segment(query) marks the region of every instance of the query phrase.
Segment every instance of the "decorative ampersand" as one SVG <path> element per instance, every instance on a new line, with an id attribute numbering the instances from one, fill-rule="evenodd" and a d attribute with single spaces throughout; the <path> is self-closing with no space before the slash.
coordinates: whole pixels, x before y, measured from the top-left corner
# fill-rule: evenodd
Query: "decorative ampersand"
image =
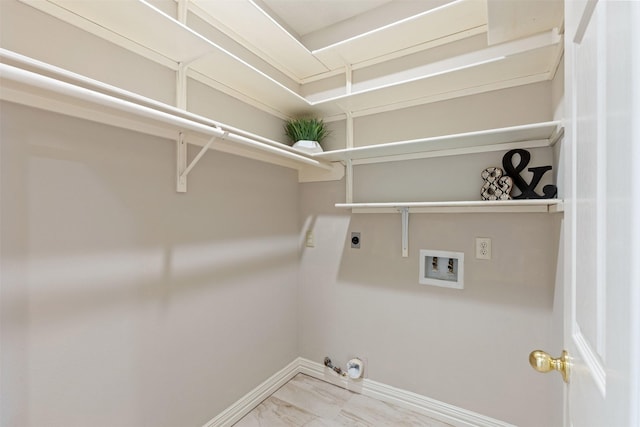
<path id="1" fill-rule="evenodd" d="M 503 172 L 502 169 L 494 167 L 490 167 L 482 171 L 481 176 L 485 181 L 481 189 L 481 196 L 482 200 L 507 200 L 511 199 L 510 193 L 513 185 L 513 180 L 508 176 L 503 176 Z"/>
<path id="2" fill-rule="evenodd" d="M 512 198 L 517 199 L 547 199 L 556 197 L 558 188 L 554 185 L 547 185 L 542 188 L 543 195 L 539 195 L 535 190 L 544 174 L 553 168 L 551 166 L 533 167 L 526 169 L 534 175 L 528 184 L 520 174 L 528 165 L 531 157 L 529 152 L 523 149 L 515 149 L 507 152 L 503 158 L 503 167 L 505 172 L 512 178 L 515 185 L 521 192 L 521 194 Z M 517 154 L 521 157 L 517 166 L 513 166 L 513 157 Z"/>

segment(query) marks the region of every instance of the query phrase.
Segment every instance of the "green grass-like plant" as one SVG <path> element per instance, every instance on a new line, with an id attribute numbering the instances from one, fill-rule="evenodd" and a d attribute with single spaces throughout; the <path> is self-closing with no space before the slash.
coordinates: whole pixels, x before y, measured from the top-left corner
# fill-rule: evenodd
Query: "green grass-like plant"
<path id="1" fill-rule="evenodd" d="M 307 140 L 320 142 L 328 136 L 330 132 L 326 129 L 326 125 L 322 120 L 314 118 L 303 118 L 299 119 L 288 120 L 284 126 L 285 132 L 292 142 L 296 142 L 300 140 Z"/>

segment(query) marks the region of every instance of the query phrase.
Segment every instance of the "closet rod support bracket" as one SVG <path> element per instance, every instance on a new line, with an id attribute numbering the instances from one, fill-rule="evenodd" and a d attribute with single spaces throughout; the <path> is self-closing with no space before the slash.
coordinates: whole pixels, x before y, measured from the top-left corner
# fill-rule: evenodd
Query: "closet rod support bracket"
<path id="1" fill-rule="evenodd" d="M 409 233 L 408 229 L 409 221 L 409 207 L 400 207 L 399 210 L 401 214 L 402 220 L 402 257 L 409 257 Z"/>
<path id="2" fill-rule="evenodd" d="M 176 179 L 177 177 L 176 191 L 180 193 L 185 193 L 187 190 L 187 181 L 185 172 L 187 165 L 187 144 L 184 138 L 184 134 L 181 132 L 179 132 L 178 137 L 176 141 Z"/>
<path id="3" fill-rule="evenodd" d="M 214 136 L 204 145 L 188 166 L 187 165 L 187 143 L 184 139 L 184 134 L 180 131 L 177 143 L 177 192 L 187 192 L 187 177 L 189 173 L 210 147 L 219 137 Z M 229 134 L 226 130 L 221 138 L 224 139 Z"/>

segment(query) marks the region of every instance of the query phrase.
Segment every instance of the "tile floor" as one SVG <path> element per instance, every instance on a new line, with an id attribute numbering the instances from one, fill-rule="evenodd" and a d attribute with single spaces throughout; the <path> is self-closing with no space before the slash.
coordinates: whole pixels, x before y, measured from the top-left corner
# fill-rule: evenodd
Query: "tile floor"
<path id="1" fill-rule="evenodd" d="M 451 425 L 403 408 L 346 390 L 303 374 L 298 374 L 238 422 L 234 427 L 302 427 L 356 426 L 360 427 L 371 426 L 379 427 L 388 426 L 453 427 Z"/>

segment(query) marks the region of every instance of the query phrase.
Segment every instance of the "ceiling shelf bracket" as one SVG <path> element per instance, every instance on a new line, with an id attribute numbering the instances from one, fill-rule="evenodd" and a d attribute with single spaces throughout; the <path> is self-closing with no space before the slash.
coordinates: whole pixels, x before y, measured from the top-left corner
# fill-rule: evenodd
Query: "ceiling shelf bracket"
<path id="1" fill-rule="evenodd" d="M 181 62 L 178 64 L 178 68 L 176 72 L 176 107 L 187 111 L 187 73 L 189 66 L 188 64 Z"/>
<path id="2" fill-rule="evenodd" d="M 187 25 L 187 19 L 189 8 L 188 1 L 186 0 L 177 0 L 177 21 L 184 25 Z"/>
<path id="3" fill-rule="evenodd" d="M 353 163 L 351 159 L 347 159 L 345 162 L 345 174 L 346 196 L 346 203 L 353 203 Z"/>

